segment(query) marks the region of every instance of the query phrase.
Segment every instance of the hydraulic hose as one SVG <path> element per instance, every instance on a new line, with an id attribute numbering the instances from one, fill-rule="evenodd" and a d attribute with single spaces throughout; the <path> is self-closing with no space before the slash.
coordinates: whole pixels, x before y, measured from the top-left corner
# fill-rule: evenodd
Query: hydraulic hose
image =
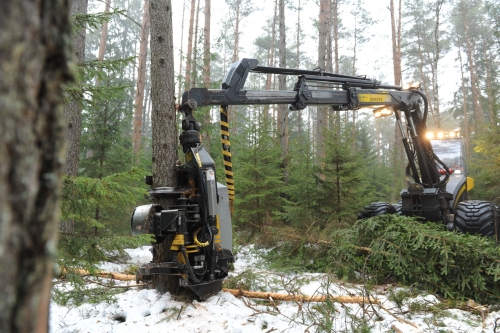
<path id="1" fill-rule="evenodd" d="M 220 132 L 221 136 L 222 152 L 224 160 L 225 175 L 226 183 L 228 190 L 228 194 L 230 209 L 231 216 L 233 215 L 234 207 L 234 199 L 235 193 L 233 173 L 231 157 L 229 134 L 228 105 L 221 105 L 220 110 Z"/>
<path id="2" fill-rule="evenodd" d="M 424 123 L 426 123 L 428 111 L 428 101 L 426 95 L 422 92 L 418 90 L 415 90 L 412 92 L 416 93 L 421 96 L 424 102 L 424 111 L 423 118 L 422 118 Z"/>

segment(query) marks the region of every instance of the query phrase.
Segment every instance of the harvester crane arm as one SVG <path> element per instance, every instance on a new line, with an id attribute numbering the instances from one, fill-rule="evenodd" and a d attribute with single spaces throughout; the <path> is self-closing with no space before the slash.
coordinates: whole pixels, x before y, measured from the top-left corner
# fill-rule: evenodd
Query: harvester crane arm
<path id="1" fill-rule="evenodd" d="M 181 108 L 187 117 L 191 117 L 193 108 L 211 105 L 254 105 L 289 104 L 292 111 L 301 110 L 308 106 L 323 105 L 330 105 L 335 111 L 348 110 L 371 109 L 375 112 L 387 112 L 400 111 L 406 116 L 406 131 L 398 112 L 396 112 L 396 120 L 399 125 L 403 138 L 403 143 L 408 159 L 408 175 L 414 183 L 420 184 L 425 188 L 443 187 L 447 180 L 448 172 L 442 180 L 436 164 L 440 162 L 433 153 L 431 144 L 423 139 L 427 130 L 425 122 L 427 117 L 427 100 L 424 94 L 417 90 L 404 91 L 400 86 L 388 85 L 365 77 L 349 76 L 326 72 L 320 69 L 314 70 L 307 70 L 262 66 L 258 66 L 257 60 L 243 58 L 232 65 L 224 79 L 220 89 L 193 88 L 183 93 Z M 293 90 L 245 90 L 244 86 L 249 73 L 274 74 L 284 74 L 298 77 Z M 439 168 L 447 170 L 444 164 Z"/>

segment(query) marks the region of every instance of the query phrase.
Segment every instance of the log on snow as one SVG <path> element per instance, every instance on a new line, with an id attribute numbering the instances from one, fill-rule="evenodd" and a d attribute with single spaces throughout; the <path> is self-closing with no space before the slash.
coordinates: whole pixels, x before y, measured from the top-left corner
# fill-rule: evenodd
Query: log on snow
<path id="1" fill-rule="evenodd" d="M 356 296 L 318 296 L 298 295 L 284 294 L 265 292 L 260 292 L 248 291 L 236 289 L 231 289 L 223 288 L 223 291 L 228 292 L 236 296 L 243 296 L 251 298 L 271 299 L 275 300 L 290 301 L 315 302 L 324 302 L 328 300 L 341 303 L 355 303 L 359 304 L 368 303 L 372 303 L 379 304 L 378 299 Z"/>
<path id="2" fill-rule="evenodd" d="M 102 271 L 98 271 L 94 273 L 81 269 L 78 269 L 73 272 L 82 275 L 89 275 L 104 278 L 112 279 L 122 281 L 129 281 L 137 279 L 135 275 L 130 275 L 117 273 Z M 66 275 L 66 271 L 65 273 L 64 271 L 62 275 Z"/>

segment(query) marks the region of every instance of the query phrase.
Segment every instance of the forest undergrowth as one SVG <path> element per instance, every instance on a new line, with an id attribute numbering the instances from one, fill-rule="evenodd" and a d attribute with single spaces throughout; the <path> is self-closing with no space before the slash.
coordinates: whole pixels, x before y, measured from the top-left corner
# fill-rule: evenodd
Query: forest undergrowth
<path id="1" fill-rule="evenodd" d="M 372 286 L 390 283 L 396 283 L 432 293 L 453 303 L 465 301 L 470 299 L 483 304 L 496 303 L 500 297 L 500 248 L 490 239 L 475 235 L 447 231 L 440 225 L 433 223 L 424 223 L 414 218 L 395 215 L 383 215 L 355 222 L 352 226 L 335 230 L 305 230 L 284 226 L 268 226 L 261 229 L 254 241 L 270 249 L 264 256 L 272 268 L 278 271 L 333 273 L 339 280 Z"/>

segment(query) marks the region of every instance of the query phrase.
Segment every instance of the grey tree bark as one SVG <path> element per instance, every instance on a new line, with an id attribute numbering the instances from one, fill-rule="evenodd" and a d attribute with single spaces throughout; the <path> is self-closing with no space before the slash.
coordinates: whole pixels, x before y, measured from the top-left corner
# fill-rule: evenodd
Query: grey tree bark
<path id="1" fill-rule="evenodd" d="M 171 0 L 150 0 L 151 63 L 152 135 L 152 159 L 153 187 L 177 186 L 177 179 L 175 169 L 175 162 L 177 158 L 177 131 L 176 124 L 174 71 L 172 15 Z M 172 276 L 155 275 L 153 281 L 155 288 L 162 292 L 168 291 L 173 294 L 177 294 L 179 290 L 178 277 Z M 167 237 L 162 243 L 154 245 L 153 262 L 161 262 L 170 261 L 170 251 L 171 237 Z M 172 202 L 164 201 L 156 203 L 166 208 L 172 205 Z"/>
<path id="2" fill-rule="evenodd" d="M 37 1 L 20 0 L 0 2 L 0 117 L 0 230 L 0 279 L 2 283 L 2 296 L 0 300 L 0 333 L 18 332 L 35 333 L 47 332 L 50 294 L 54 260 L 57 249 L 57 227 L 59 219 L 61 188 L 65 154 L 65 129 L 62 104 L 63 86 L 71 77 L 68 62 L 71 58 L 71 28 L 69 20 L 69 4 L 66 0 Z"/>

